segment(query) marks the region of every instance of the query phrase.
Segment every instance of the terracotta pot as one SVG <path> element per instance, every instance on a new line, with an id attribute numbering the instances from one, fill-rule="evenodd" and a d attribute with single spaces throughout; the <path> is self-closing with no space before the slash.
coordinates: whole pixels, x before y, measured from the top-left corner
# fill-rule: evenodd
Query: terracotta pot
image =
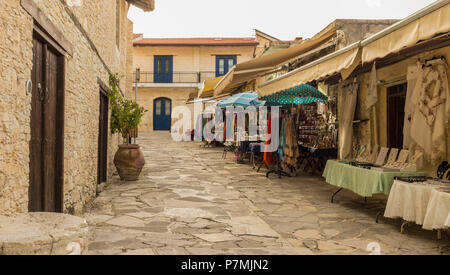
<path id="1" fill-rule="evenodd" d="M 121 179 L 125 181 L 137 181 L 140 174 L 145 163 L 144 155 L 140 148 L 140 146 L 131 144 L 129 145 L 123 144 L 125 145 L 119 145 L 119 149 L 116 153 L 114 159 L 114 163 Z"/>

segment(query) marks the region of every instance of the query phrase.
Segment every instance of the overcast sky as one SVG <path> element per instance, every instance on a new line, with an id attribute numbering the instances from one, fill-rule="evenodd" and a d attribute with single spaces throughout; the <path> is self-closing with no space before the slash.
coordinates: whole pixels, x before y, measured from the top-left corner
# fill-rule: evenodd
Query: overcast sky
<path id="1" fill-rule="evenodd" d="M 283 40 L 291 40 L 297 37 L 309 38 L 324 28 L 335 19 L 401 19 L 434 2 L 434 0 L 155 0 L 155 11 L 146 14 L 133 6 L 130 10 L 128 16 L 134 23 L 134 33 L 144 33 L 144 37 L 253 37 L 255 28 Z"/>

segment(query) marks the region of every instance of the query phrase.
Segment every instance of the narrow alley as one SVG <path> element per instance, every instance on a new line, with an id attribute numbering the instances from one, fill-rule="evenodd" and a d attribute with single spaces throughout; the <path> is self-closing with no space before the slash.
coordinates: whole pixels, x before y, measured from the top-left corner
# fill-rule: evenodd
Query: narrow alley
<path id="1" fill-rule="evenodd" d="M 375 217 L 378 211 L 383 208 L 385 198 L 379 197 L 371 198 L 365 203 L 364 199 L 348 191 L 341 192 L 336 198 L 334 204 L 330 204 L 330 195 L 338 189 L 326 184 L 320 177 L 303 176 L 279 179 L 272 175 L 271 179 L 266 179 L 264 171 L 257 173 L 249 164 L 236 164 L 235 157 L 229 153 L 226 160 L 221 159 L 223 148 L 204 148 L 193 142 L 174 142 L 168 133 L 143 134 L 138 141 L 145 155 L 146 164 L 138 182 L 120 182 L 117 176 L 95 200 L 84 216 L 89 223 L 92 233 L 88 254 L 148 254 L 152 255 L 195 254 L 207 255 L 274 254 L 368 254 L 372 253 L 391 254 L 450 254 L 449 240 L 446 235 L 438 242 L 434 231 L 426 231 L 415 225 L 408 226 L 404 235 L 400 233 L 401 221 L 382 218 L 379 224 L 375 223 Z"/>

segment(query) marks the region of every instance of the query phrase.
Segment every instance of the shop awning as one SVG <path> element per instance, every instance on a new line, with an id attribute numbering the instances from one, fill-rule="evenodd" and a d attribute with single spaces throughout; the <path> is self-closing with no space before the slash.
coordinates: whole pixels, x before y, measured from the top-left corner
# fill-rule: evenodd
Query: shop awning
<path id="1" fill-rule="evenodd" d="M 274 103 L 278 103 L 282 105 L 291 104 L 295 104 L 299 105 L 303 104 L 307 104 L 315 102 L 323 102 L 328 100 L 328 97 L 317 89 L 311 86 L 306 84 L 302 84 L 293 88 L 288 89 L 266 96 L 262 97 L 261 100 L 270 102 Z"/>
<path id="2" fill-rule="evenodd" d="M 312 50 L 321 44 L 327 41 L 331 38 L 336 35 L 336 29 L 332 29 L 318 38 L 308 40 L 303 43 L 284 50 L 257 58 L 238 64 L 224 76 L 224 78 L 218 82 L 214 89 L 214 95 L 217 96 L 224 93 L 225 89 L 231 86 L 241 84 L 247 81 L 255 79 L 265 74 L 278 68 L 284 64 L 307 52 Z"/>
<path id="3" fill-rule="evenodd" d="M 287 89 L 332 75 L 340 72 L 343 79 L 347 79 L 357 66 L 362 63 L 368 63 L 378 58 L 382 58 L 390 54 L 415 45 L 421 41 L 429 39 L 441 33 L 446 33 L 450 31 L 450 0 L 440 0 L 376 34 L 364 40 L 355 43 L 342 49 L 301 67 L 291 72 L 273 80 L 264 83 L 257 88 L 259 97 L 266 96 Z"/>
<path id="4" fill-rule="evenodd" d="M 213 96 L 214 92 L 214 88 L 217 84 L 223 77 L 224 76 L 206 80 L 203 83 L 202 88 L 200 88 L 198 94 L 198 98 L 209 98 Z"/>
<path id="5" fill-rule="evenodd" d="M 398 52 L 402 49 L 413 46 L 420 41 L 430 39 L 439 34 L 450 32 L 450 0 L 442 0 L 436 2 L 387 28 L 376 34 L 366 39 L 361 42 L 362 49 L 362 63 L 370 62 L 378 58 L 382 58 L 392 53 Z"/>
<path id="6" fill-rule="evenodd" d="M 361 50 L 358 42 L 346 48 L 340 50 L 301 67 L 276 79 L 266 82 L 259 86 L 258 91 L 259 98 L 266 96 L 307 83 L 314 80 L 340 72 L 345 80 L 361 61 Z"/>

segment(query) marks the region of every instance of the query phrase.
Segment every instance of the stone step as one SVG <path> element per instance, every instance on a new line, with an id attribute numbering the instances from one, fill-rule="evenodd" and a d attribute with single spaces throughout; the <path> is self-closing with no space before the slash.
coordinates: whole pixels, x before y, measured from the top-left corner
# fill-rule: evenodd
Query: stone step
<path id="1" fill-rule="evenodd" d="M 85 219 L 75 216 L 58 213 L 48 213 L 36 212 L 34 213 L 26 213 L 8 217 L 4 216 L 0 216 L 0 255 L 78 255 L 87 253 L 89 237 L 89 230 L 88 225 Z"/>

